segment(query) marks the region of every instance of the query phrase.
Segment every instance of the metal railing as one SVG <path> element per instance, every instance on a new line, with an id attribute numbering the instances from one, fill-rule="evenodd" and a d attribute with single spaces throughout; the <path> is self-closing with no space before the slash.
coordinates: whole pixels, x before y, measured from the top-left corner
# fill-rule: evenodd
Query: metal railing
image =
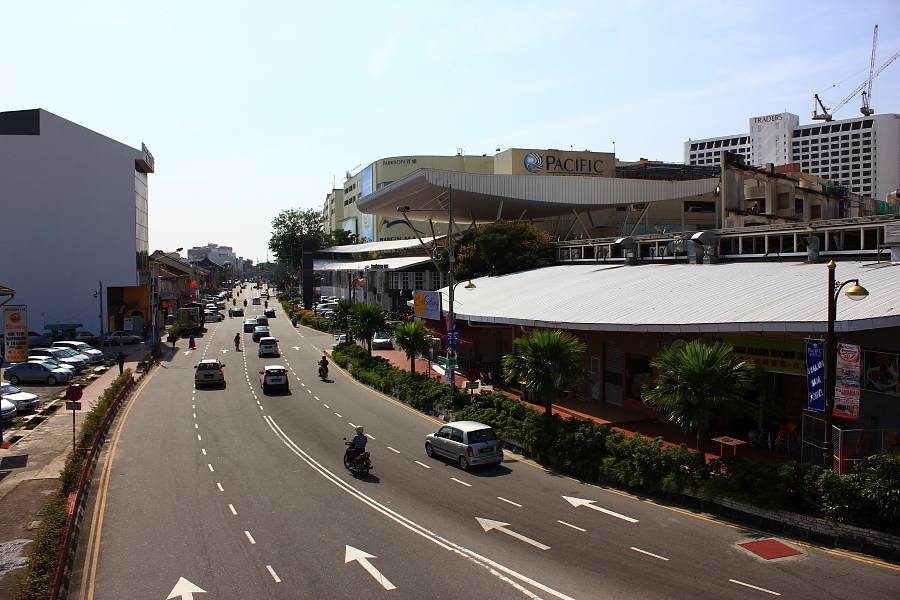
<path id="1" fill-rule="evenodd" d="M 834 455 L 834 471 L 839 474 L 851 473 L 868 466 L 869 457 L 882 454 L 900 453 L 900 429 L 841 429 L 832 425 L 831 438 Z M 804 412 L 802 421 L 801 462 L 821 464 L 823 457 L 822 451 L 825 433 L 825 420 L 816 413 Z"/>

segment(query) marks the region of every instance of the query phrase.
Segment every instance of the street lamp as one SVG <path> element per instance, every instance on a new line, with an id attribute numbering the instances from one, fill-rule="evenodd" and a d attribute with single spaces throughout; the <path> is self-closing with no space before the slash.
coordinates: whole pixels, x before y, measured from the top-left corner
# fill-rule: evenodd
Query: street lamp
<path id="1" fill-rule="evenodd" d="M 852 300 L 858 301 L 868 296 L 868 291 L 859 284 L 859 279 L 853 279 L 842 282 L 835 282 L 835 264 L 833 260 L 828 263 L 828 297 L 827 314 L 828 321 L 826 358 L 825 371 L 826 375 L 825 396 L 825 438 L 823 446 L 823 467 L 829 470 L 833 469 L 832 427 L 833 423 L 833 413 L 835 397 L 836 361 L 835 326 L 837 303 L 841 289 L 848 284 L 853 283 L 843 294 Z"/>

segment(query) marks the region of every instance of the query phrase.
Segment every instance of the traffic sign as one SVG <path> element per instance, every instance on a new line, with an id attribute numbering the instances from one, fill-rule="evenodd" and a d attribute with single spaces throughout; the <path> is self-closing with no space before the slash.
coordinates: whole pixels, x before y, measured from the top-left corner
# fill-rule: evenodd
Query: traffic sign
<path id="1" fill-rule="evenodd" d="M 446 368 L 455 368 L 458 366 L 458 362 L 456 358 L 437 357 L 437 362 L 442 366 Z"/>
<path id="2" fill-rule="evenodd" d="M 67 400 L 73 401 L 77 401 L 81 399 L 83 394 L 82 390 L 79 386 L 75 385 L 70 385 L 66 390 L 65 396 Z"/>
<path id="3" fill-rule="evenodd" d="M 452 330 L 447 332 L 446 345 L 449 348 L 453 348 L 458 347 L 459 343 L 459 332 L 456 330 Z"/>
<path id="4" fill-rule="evenodd" d="M 74 401 L 70 401 L 65 403 L 65 410 L 73 410 L 71 411 L 81 410 L 82 403 L 80 402 Z"/>
<path id="5" fill-rule="evenodd" d="M 472 368 L 467 371 L 466 376 L 469 382 L 474 382 L 478 380 L 480 376 L 480 372 L 476 369 Z"/>

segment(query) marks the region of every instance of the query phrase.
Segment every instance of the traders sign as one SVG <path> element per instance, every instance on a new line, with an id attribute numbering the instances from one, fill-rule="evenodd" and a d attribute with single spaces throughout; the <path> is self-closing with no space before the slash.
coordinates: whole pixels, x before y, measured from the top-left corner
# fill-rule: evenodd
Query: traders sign
<path id="1" fill-rule="evenodd" d="M 415 315 L 420 318 L 437 320 L 441 318 L 441 296 L 439 292 L 431 291 L 414 291 L 413 300 Z"/>
<path id="2" fill-rule="evenodd" d="M 28 356 L 28 340 L 27 307 L 23 305 L 3 306 L 4 357 L 7 363 L 22 362 L 26 361 Z"/>

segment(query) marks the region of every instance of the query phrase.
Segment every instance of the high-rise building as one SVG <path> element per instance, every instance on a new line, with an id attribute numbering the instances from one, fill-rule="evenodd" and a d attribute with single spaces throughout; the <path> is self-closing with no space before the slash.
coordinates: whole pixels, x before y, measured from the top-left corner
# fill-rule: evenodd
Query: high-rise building
<path id="1" fill-rule="evenodd" d="M 883 114 L 800 126 L 798 117 L 790 112 L 749 118 L 749 127 L 746 133 L 687 141 L 683 145 L 684 163 L 692 165 L 719 165 L 721 160 L 720 151 L 730 151 L 743 157 L 746 164 L 753 166 L 796 164 L 801 171 L 820 177 L 847 188 L 853 193 L 883 200 L 886 195 L 900 188 L 900 114 Z"/>

